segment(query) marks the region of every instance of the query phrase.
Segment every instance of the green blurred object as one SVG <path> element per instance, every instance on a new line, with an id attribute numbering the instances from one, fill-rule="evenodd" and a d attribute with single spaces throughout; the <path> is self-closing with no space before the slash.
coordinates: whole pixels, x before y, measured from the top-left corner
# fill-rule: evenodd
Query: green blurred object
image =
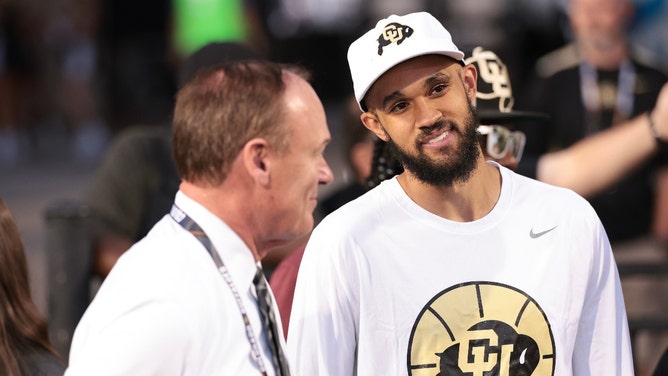
<path id="1" fill-rule="evenodd" d="M 175 48 L 181 56 L 188 56 L 193 52 L 210 42 L 219 41 L 242 41 L 246 39 L 247 32 L 242 1 L 238 0 L 173 0 L 174 28 L 174 38 Z"/>

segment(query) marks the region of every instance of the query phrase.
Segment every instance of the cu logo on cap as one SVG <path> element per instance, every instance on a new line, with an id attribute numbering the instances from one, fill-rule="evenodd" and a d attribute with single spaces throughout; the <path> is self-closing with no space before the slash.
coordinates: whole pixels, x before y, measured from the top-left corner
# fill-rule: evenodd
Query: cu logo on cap
<path id="1" fill-rule="evenodd" d="M 399 45 L 407 38 L 413 34 L 413 29 L 409 26 L 404 25 L 397 23 L 391 23 L 386 25 L 378 39 L 378 54 L 379 56 L 383 54 L 383 48 L 391 43 L 395 43 Z"/>

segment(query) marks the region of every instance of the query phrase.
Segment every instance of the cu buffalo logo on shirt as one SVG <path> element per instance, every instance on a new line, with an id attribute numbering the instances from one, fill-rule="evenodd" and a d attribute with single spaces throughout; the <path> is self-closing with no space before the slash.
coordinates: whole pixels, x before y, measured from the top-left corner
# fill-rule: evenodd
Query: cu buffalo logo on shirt
<path id="1" fill-rule="evenodd" d="M 409 26 L 408 26 L 393 22 L 385 26 L 381 35 L 377 38 L 378 44 L 378 56 L 382 55 L 384 47 L 392 43 L 399 45 L 407 38 L 413 34 L 413 29 Z"/>
<path id="2" fill-rule="evenodd" d="M 439 376 L 528 375 L 554 375 L 555 361 L 554 341 L 549 323 L 543 311 L 533 299 L 523 292 L 506 285 L 489 282 L 469 282 L 448 288 L 435 296 L 421 311 L 413 327 L 408 348 L 408 371 L 410 376 L 435 375 Z"/>

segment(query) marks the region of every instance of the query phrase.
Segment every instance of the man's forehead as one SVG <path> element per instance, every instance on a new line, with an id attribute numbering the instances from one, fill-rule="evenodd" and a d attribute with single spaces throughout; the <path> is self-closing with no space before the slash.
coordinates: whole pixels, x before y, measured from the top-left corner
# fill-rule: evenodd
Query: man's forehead
<path id="1" fill-rule="evenodd" d="M 369 90 L 366 97 L 367 105 L 376 107 L 382 104 L 380 103 L 386 96 L 400 93 L 402 89 L 415 83 L 422 85 L 429 85 L 434 78 L 446 79 L 450 79 L 458 74 L 460 65 L 453 59 L 439 55 L 424 55 L 408 60 L 397 65 L 392 68 L 379 77 Z"/>

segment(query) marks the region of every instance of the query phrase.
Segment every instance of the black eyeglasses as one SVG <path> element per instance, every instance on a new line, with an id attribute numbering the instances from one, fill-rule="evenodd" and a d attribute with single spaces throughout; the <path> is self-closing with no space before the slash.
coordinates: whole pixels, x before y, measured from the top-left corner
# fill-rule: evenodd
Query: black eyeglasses
<path id="1" fill-rule="evenodd" d="M 501 159 L 505 157 L 510 151 L 518 163 L 522 156 L 526 141 L 526 137 L 524 133 L 519 131 L 512 131 L 505 127 L 500 125 L 481 125 L 477 127 L 478 133 L 487 137 L 486 148 L 488 154 L 495 159 Z"/>

